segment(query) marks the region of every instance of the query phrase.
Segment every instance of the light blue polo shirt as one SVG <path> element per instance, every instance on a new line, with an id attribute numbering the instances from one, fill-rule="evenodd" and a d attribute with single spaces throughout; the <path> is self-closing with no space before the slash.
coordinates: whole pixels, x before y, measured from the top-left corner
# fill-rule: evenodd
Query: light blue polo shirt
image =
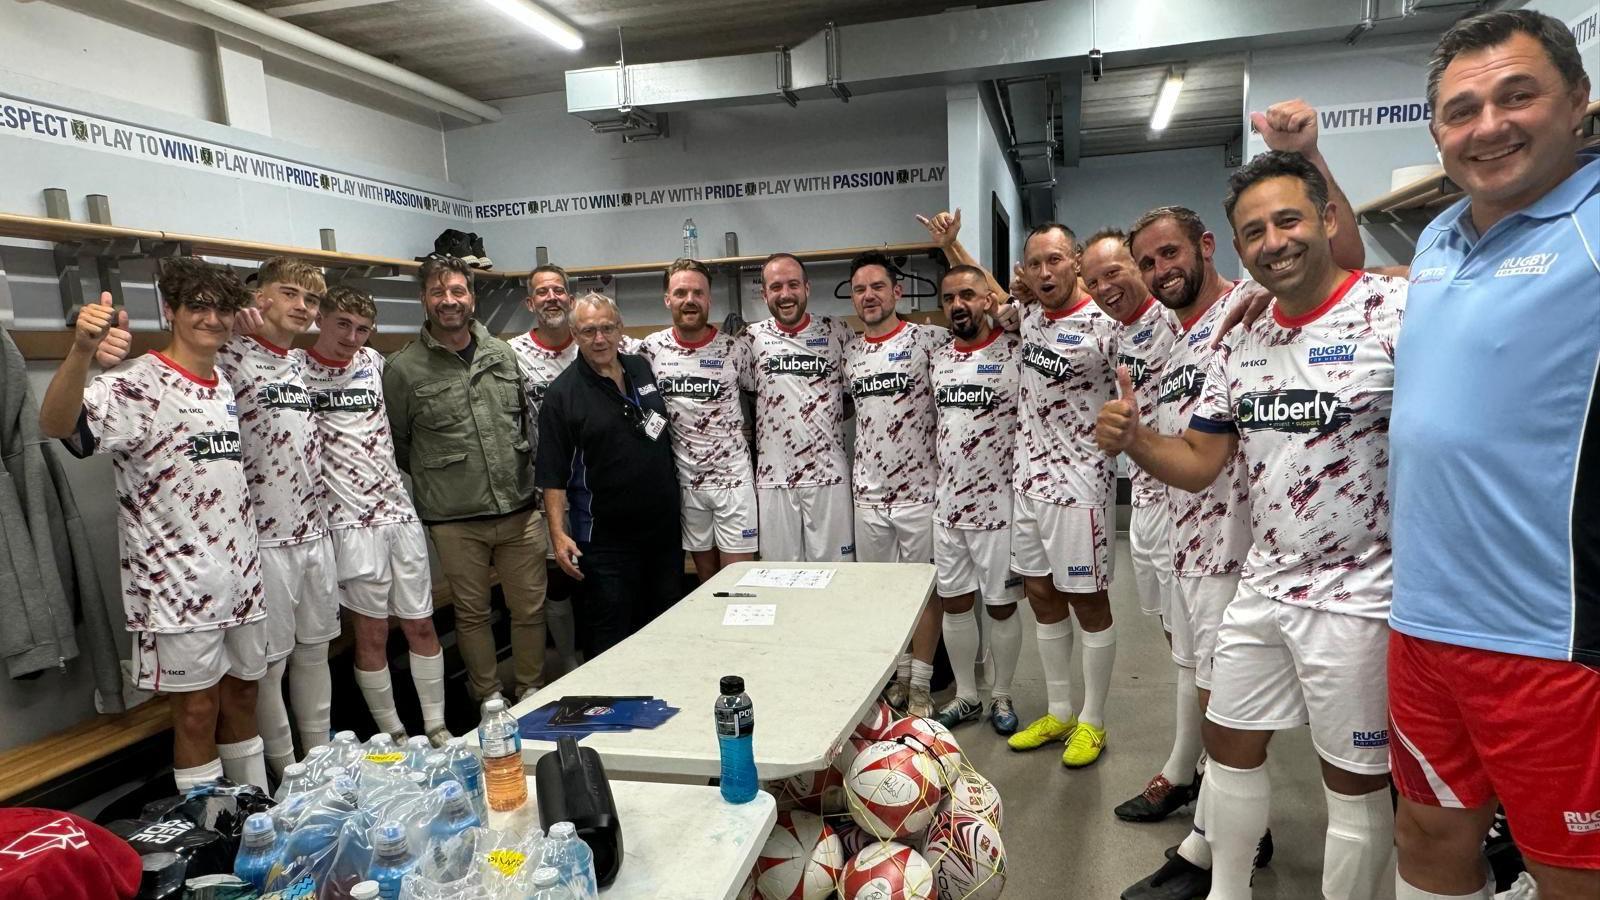
<path id="1" fill-rule="evenodd" d="M 1600 664 L 1600 351 L 1600 156 L 1583 155 L 1579 170 L 1535 203 L 1476 236 L 1465 198 L 1437 217 L 1421 235 L 1411 270 L 1407 313 L 1396 351 L 1390 477 L 1394 563 L 1393 628 L 1414 637 L 1513 654 Z"/>

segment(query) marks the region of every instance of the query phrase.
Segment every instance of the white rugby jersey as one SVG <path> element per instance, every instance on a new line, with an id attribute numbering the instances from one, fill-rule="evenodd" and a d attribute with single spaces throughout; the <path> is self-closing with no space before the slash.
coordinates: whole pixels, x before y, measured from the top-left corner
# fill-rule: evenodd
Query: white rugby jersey
<path id="1" fill-rule="evenodd" d="M 1128 367 L 1138 403 L 1141 422 L 1154 422 L 1156 403 L 1156 387 L 1159 383 L 1174 342 L 1172 331 L 1165 326 L 1165 308 L 1152 297 L 1148 297 L 1138 312 L 1126 323 L 1118 322 L 1118 364 Z M 1130 460 L 1128 465 L 1132 506 L 1143 507 L 1165 502 L 1167 489 L 1165 485 L 1147 474 Z"/>
<path id="2" fill-rule="evenodd" d="M 1120 324 L 1102 312 L 1086 295 L 1056 313 L 1049 313 L 1035 304 L 1023 318 L 1019 414 L 1021 425 L 1016 450 L 1015 491 L 1033 498 L 1058 505 L 1103 509 L 1110 506 L 1114 497 L 1115 471 L 1111 458 L 1098 448 L 1093 435 L 1101 407 L 1116 396 L 1115 365 Z"/>
<path id="3" fill-rule="evenodd" d="M 97 451 L 112 455 L 117 493 L 123 600 L 127 631 L 181 633 L 228 627 L 260 619 L 265 613 L 257 551 L 258 533 L 241 457 L 240 427 L 233 390 L 224 378 L 202 379 L 182 369 L 155 351 L 93 379 L 84 392 L 83 420 Z"/>
<path id="4" fill-rule="evenodd" d="M 1252 541 L 1248 516 L 1249 491 L 1242 451 L 1236 452 L 1222 474 L 1207 489 L 1195 494 L 1176 488 L 1168 488 L 1169 534 L 1175 573 L 1188 577 L 1234 573 L 1241 570 Z M 1231 290 L 1186 322 L 1166 309 L 1162 324 L 1172 342 L 1167 364 L 1158 384 L 1152 384 L 1143 394 L 1156 397 L 1155 429 L 1166 435 L 1181 435 L 1192 419 L 1206 383 L 1206 371 L 1212 357 L 1218 353 L 1210 347 L 1213 336 L 1235 294 Z"/>
<path id="5" fill-rule="evenodd" d="M 832 317 L 807 315 L 795 331 L 786 330 L 771 317 L 751 325 L 741 337 L 750 347 L 757 416 L 756 428 L 758 455 L 755 481 L 759 488 L 832 485 L 846 481 L 850 472 L 843 441 L 844 395 L 844 351 L 852 332 L 845 323 Z"/>
<path id="6" fill-rule="evenodd" d="M 750 384 L 749 345 L 712 327 L 704 338 L 692 344 L 681 341 L 671 326 L 644 338 L 638 353 L 650 362 L 672 426 L 671 438 L 681 487 L 693 490 L 734 489 L 753 483 L 751 456 L 743 428 L 741 384 Z"/>
<path id="7" fill-rule="evenodd" d="M 322 442 L 321 465 L 325 514 L 331 530 L 416 521 L 417 516 L 396 460 L 390 424 L 386 413 L 382 384 L 383 356 L 369 347 L 362 347 L 347 364 L 321 357 L 314 350 L 294 352 L 302 357 L 305 381 L 311 392 L 317 427 Z"/>
<path id="8" fill-rule="evenodd" d="M 518 362 L 524 395 L 528 406 L 527 429 L 531 448 L 537 451 L 539 414 L 548 387 L 578 356 L 576 340 L 569 334 L 567 341 L 559 346 L 549 346 L 540 341 L 535 330 L 508 340 Z"/>
<path id="9" fill-rule="evenodd" d="M 965 348 L 960 342 L 948 342 L 934 353 L 931 375 L 937 414 L 938 485 L 934 520 L 947 527 L 995 531 L 1009 527 L 1013 506 L 1011 480 L 1017 433 L 1021 338 L 996 328 L 985 343 Z"/>
<path id="10" fill-rule="evenodd" d="M 260 547 L 294 545 L 319 538 L 327 532 L 321 505 L 320 441 L 313 415 L 310 395 L 303 378 L 301 358 L 256 336 L 235 336 L 216 352 L 215 366 L 233 388 L 238 406 L 244 469 L 254 506 Z"/>
<path id="11" fill-rule="evenodd" d="M 865 508 L 885 508 L 933 502 L 936 474 L 934 443 L 935 418 L 928 369 L 934 351 L 951 339 L 947 328 L 903 321 L 889 334 L 879 338 L 853 334 L 846 347 L 845 364 L 846 379 L 856 410 L 856 434 L 852 472 L 853 504 Z"/>
<path id="12" fill-rule="evenodd" d="M 1354 271 L 1322 305 L 1301 317 L 1289 319 L 1275 306 L 1248 329 L 1231 333 L 1209 363 L 1205 386 L 1191 426 L 1199 430 L 1237 432 L 1250 481 L 1251 544 L 1244 576 L 1252 588 L 1279 602 L 1363 618 L 1388 618 L 1392 585 L 1387 477 L 1395 344 L 1402 320 L 1407 282 Z"/>

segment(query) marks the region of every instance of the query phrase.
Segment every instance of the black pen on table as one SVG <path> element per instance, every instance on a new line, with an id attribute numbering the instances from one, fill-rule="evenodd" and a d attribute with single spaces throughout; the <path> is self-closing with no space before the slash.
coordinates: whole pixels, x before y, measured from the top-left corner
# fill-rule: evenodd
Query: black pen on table
<path id="1" fill-rule="evenodd" d="M 713 597 L 720 598 L 757 598 L 756 594 L 752 593 L 717 591 L 713 593 Z"/>

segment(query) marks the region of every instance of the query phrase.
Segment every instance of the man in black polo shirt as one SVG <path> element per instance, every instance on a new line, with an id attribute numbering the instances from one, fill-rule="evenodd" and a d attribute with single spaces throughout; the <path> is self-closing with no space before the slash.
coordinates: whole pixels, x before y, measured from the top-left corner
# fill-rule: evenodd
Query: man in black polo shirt
<path id="1" fill-rule="evenodd" d="M 666 409 L 649 363 L 641 356 L 620 354 L 621 317 L 612 299 L 593 292 L 576 300 L 569 314 L 579 350 L 578 359 L 549 385 L 539 419 L 536 482 L 543 491 L 551 543 L 559 567 L 580 582 L 580 620 L 585 621 L 589 659 L 628 637 L 681 597 L 683 569 L 677 480 Z"/>

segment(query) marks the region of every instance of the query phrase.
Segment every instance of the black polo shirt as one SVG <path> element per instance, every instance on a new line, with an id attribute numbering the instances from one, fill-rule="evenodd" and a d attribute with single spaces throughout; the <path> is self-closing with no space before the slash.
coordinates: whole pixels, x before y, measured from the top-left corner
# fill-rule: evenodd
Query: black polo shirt
<path id="1" fill-rule="evenodd" d="M 648 362 L 637 355 L 619 354 L 626 390 L 619 391 L 614 381 L 594 371 L 581 355 L 549 385 L 540 414 L 535 475 L 538 488 L 566 489 L 572 539 L 595 547 L 657 549 L 681 545 L 678 483 L 665 405 Z M 639 425 L 648 410 L 662 417 L 664 426 L 656 439 L 648 438 Z"/>

